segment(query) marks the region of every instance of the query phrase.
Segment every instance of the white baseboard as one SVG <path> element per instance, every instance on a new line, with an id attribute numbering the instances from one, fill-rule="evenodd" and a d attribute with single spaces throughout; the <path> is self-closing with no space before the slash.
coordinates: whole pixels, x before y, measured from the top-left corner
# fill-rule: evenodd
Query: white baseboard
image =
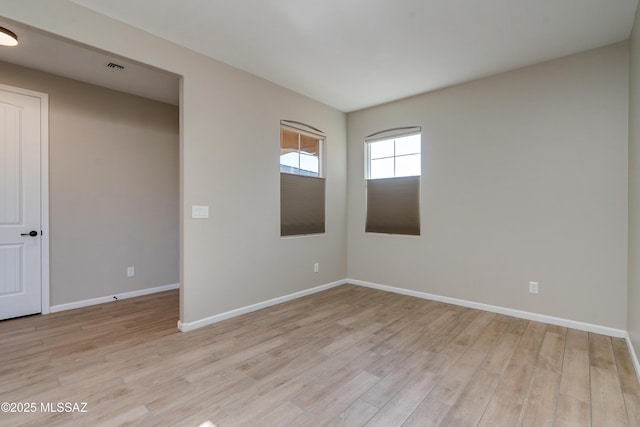
<path id="1" fill-rule="evenodd" d="M 627 333 L 625 337 L 630 355 L 636 372 L 636 376 L 638 377 L 638 381 L 640 381 L 640 363 L 630 338 L 629 334 Z"/>
<path id="2" fill-rule="evenodd" d="M 50 312 L 53 313 L 68 310 L 115 301 L 114 297 L 120 300 L 156 293 L 171 290 L 178 289 L 180 285 L 178 284 L 171 284 L 162 286 L 117 294 L 96 298 L 67 303 L 53 306 L 50 307 Z"/>
<path id="3" fill-rule="evenodd" d="M 178 329 L 184 332 L 190 331 L 247 313 L 322 291 L 345 284 L 352 284 L 384 291 L 457 305 L 534 321 L 551 324 L 624 339 L 626 340 L 636 373 L 640 382 L 640 364 L 627 331 L 578 321 L 492 305 L 438 295 L 353 279 L 344 279 L 287 295 L 229 311 L 192 322 L 184 322 L 178 321 Z"/>
<path id="4" fill-rule="evenodd" d="M 178 327 L 181 331 L 185 332 L 209 325 L 244 314 L 335 287 L 344 284 L 352 284 L 384 291 L 452 304 L 506 315 L 514 317 L 556 325 L 614 337 L 628 339 L 627 331 L 593 324 L 524 311 L 438 295 L 353 279 L 344 279 L 280 297 L 232 310 L 192 322 L 184 322 L 178 321 Z M 636 367 L 640 369 L 635 358 Z"/>
<path id="5" fill-rule="evenodd" d="M 195 321 L 191 322 L 184 322 L 178 321 L 178 327 L 182 332 L 186 332 L 206 326 L 231 318 L 255 311 L 264 308 L 322 291 L 341 285 L 346 284 L 347 280 L 338 281 L 322 285 L 265 301 L 236 309 Z"/>
<path id="6" fill-rule="evenodd" d="M 357 285 L 390 292 L 431 300 L 487 311 L 525 319 L 581 330 L 600 334 L 620 338 L 625 338 L 628 336 L 627 331 L 608 327 L 535 313 L 486 304 L 454 298 L 447 297 L 416 291 L 384 285 L 353 279 L 347 279 L 344 283 L 351 283 Z"/>

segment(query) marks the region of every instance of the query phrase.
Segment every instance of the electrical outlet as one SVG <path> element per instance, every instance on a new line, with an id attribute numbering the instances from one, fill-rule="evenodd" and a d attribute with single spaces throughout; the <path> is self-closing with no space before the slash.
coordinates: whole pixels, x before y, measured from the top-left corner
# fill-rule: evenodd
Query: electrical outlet
<path id="1" fill-rule="evenodd" d="M 530 281 L 529 284 L 529 293 L 534 294 L 538 294 L 539 292 L 539 283 L 534 281 Z"/>
<path id="2" fill-rule="evenodd" d="M 135 275 L 135 268 L 132 266 L 131 266 L 127 268 L 127 277 L 134 277 Z"/>
<path id="3" fill-rule="evenodd" d="M 314 273 L 318 273 L 319 271 L 319 263 L 315 262 L 317 263 L 314 263 Z"/>

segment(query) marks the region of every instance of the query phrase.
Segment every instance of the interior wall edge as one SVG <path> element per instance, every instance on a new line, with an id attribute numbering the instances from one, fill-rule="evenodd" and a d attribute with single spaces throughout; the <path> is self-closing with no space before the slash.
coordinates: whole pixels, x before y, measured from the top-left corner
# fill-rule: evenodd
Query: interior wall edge
<path id="1" fill-rule="evenodd" d="M 631 358 L 633 363 L 638 381 L 640 381 L 640 361 L 638 358 L 636 353 L 632 342 L 630 337 L 628 333 L 627 333 L 625 337 L 625 339 L 628 349 Z"/>

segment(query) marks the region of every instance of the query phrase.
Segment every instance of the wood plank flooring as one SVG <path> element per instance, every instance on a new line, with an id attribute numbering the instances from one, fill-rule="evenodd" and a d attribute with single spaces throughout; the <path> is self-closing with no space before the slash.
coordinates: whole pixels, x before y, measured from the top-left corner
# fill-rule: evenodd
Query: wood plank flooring
<path id="1" fill-rule="evenodd" d="M 0 426 L 85 426 L 89 425 L 198 426 L 207 421 L 218 426 L 620 426 L 640 426 L 640 389 L 625 342 L 619 339 L 351 285 L 345 285 L 186 333 L 177 332 L 178 292 L 173 291 L 43 316 L 35 316 L 0 322 L 0 402 L 35 403 L 35 411 L 27 413 L 0 413 Z M 86 403 L 86 412 L 52 412 L 58 402 Z"/>

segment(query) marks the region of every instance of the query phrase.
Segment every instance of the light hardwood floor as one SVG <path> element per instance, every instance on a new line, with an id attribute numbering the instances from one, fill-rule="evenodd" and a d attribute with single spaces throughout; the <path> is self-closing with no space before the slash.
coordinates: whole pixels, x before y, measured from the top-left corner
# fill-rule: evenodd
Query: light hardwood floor
<path id="1" fill-rule="evenodd" d="M 186 333 L 177 332 L 178 295 L 175 291 L 48 315 L 0 322 L 0 402 L 36 403 L 37 411 L 29 413 L 0 413 L 0 426 L 108 425 L 197 426 L 207 421 L 220 426 L 511 426 L 640 426 L 640 389 L 624 340 L 351 285 L 345 285 Z M 42 413 L 41 403 L 87 402 L 86 413 Z"/>

